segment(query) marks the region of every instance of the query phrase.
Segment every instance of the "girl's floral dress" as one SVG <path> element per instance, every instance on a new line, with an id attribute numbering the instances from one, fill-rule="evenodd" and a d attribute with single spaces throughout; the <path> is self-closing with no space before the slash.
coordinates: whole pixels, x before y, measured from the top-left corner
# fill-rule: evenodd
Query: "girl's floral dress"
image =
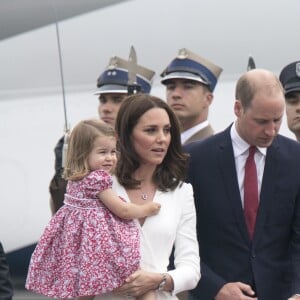
<path id="1" fill-rule="evenodd" d="M 80 181 L 69 181 L 63 207 L 53 216 L 40 239 L 35 250 L 32 255 L 26 282 L 26 289 L 54 298 L 64 299 L 90 295 L 96 295 L 109 292 L 123 284 L 126 278 L 139 268 L 140 248 L 139 232 L 135 220 L 122 220 L 109 211 L 101 202 L 97 196 L 98 193 L 112 186 L 112 177 L 104 171 L 98 170 L 92 172 Z"/>

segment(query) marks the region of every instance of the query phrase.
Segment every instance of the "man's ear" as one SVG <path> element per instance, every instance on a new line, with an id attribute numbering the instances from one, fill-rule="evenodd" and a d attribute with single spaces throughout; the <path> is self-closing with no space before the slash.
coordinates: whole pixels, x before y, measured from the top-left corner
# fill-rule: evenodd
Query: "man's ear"
<path id="1" fill-rule="evenodd" d="M 240 117 L 243 111 L 243 108 L 241 102 L 238 100 L 236 100 L 234 106 L 234 112 L 237 117 Z"/>
<path id="2" fill-rule="evenodd" d="M 214 97 L 212 93 L 210 92 L 208 93 L 207 94 L 207 99 L 208 105 L 212 105 L 211 104 L 213 100 L 213 96 Z"/>

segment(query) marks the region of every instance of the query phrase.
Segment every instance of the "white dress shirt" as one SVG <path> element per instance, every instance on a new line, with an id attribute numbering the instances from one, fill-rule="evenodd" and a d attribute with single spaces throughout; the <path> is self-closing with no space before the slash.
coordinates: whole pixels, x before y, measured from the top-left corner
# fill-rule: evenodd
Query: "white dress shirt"
<path id="1" fill-rule="evenodd" d="M 249 152 L 250 145 L 245 141 L 241 138 L 236 129 L 236 122 L 232 126 L 230 131 L 233 148 L 235 162 L 237 178 L 242 202 L 242 206 L 244 206 L 244 185 L 245 165 Z M 258 181 L 258 192 L 260 196 L 261 185 L 263 177 L 264 168 L 267 148 L 258 147 L 254 157 L 256 165 Z"/>

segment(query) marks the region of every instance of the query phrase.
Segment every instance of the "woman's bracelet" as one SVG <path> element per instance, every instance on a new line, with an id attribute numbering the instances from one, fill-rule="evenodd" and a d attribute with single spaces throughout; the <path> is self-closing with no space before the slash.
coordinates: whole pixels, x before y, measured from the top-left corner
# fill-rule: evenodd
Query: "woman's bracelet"
<path id="1" fill-rule="evenodd" d="M 162 274 L 160 275 L 162 275 L 162 279 L 157 289 L 159 291 L 163 291 L 165 287 L 167 279 L 167 275 L 164 273 Z"/>

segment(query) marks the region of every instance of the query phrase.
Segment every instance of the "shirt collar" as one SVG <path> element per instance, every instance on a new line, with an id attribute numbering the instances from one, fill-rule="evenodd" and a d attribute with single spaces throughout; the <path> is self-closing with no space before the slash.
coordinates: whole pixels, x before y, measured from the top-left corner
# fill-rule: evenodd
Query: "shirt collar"
<path id="1" fill-rule="evenodd" d="M 205 121 L 200 123 L 193 127 L 188 129 L 185 131 L 181 133 L 181 143 L 183 144 L 194 134 L 204 128 L 208 126 L 209 124 L 208 120 Z"/>
<path id="2" fill-rule="evenodd" d="M 231 127 L 230 133 L 233 146 L 234 154 L 235 158 L 243 154 L 248 150 L 251 145 L 249 145 L 246 141 L 241 138 L 236 129 L 236 121 Z M 262 155 L 266 156 L 267 148 L 265 147 L 260 147 L 256 146 L 259 151 Z"/>

